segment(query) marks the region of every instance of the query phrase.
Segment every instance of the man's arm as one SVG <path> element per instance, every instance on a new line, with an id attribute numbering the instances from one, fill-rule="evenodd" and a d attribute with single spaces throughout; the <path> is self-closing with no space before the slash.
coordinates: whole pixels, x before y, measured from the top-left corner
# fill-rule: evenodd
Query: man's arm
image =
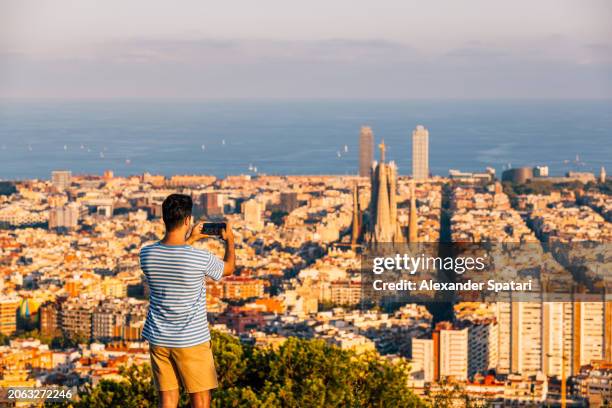
<path id="1" fill-rule="evenodd" d="M 226 225 L 226 229 L 222 233 L 222 237 L 225 242 L 225 246 L 224 265 L 223 276 L 227 276 L 233 274 L 235 271 L 235 252 L 234 237 L 232 228 L 229 222 Z"/>
<path id="2" fill-rule="evenodd" d="M 189 235 L 186 240 L 187 245 L 192 245 L 199 240 L 210 237 L 207 235 L 202 233 L 202 229 L 204 224 L 204 221 L 200 221 L 193 227 L 189 233 Z"/>
<path id="3" fill-rule="evenodd" d="M 227 276 L 233 274 L 235 271 L 235 250 L 233 230 L 230 223 L 226 222 L 226 229 L 222 231 L 221 237 L 225 243 L 225 250 L 224 261 L 223 276 Z M 191 245 L 197 241 L 204 238 L 210 238 L 211 236 L 201 233 L 203 222 L 198 222 L 192 229 L 189 236 L 186 241 L 188 245 Z"/>

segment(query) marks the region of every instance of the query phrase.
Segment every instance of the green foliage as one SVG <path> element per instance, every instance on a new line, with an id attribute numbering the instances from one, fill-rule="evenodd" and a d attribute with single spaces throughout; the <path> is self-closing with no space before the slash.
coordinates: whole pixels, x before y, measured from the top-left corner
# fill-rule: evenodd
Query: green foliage
<path id="1" fill-rule="evenodd" d="M 80 344 L 90 344 L 90 339 L 86 335 L 78 334 L 79 335 L 71 336 L 63 335 L 57 336 L 52 338 L 50 342 L 50 347 L 53 349 L 59 349 L 76 348 Z"/>
<path id="2" fill-rule="evenodd" d="M 35 329 L 27 331 L 22 331 L 13 335 L 13 338 L 18 338 L 25 339 L 32 338 L 37 339 L 41 341 L 41 343 L 48 345 L 51 345 L 52 341 L 52 337 L 41 334 L 39 330 L 38 329 Z"/>
<path id="3" fill-rule="evenodd" d="M 589 182 L 585 184 L 578 181 L 573 181 L 554 183 L 545 179 L 533 179 L 523 183 L 503 182 L 503 186 L 504 192 L 512 198 L 518 195 L 529 194 L 549 195 L 554 191 L 573 191 L 580 190 L 596 192 L 600 192 L 606 194 L 612 194 L 612 179 L 608 180 L 604 183 Z"/>
<path id="4" fill-rule="evenodd" d="M 528 181 L 525 183 L 516 183 L 507 181 L 502 183 L 504 193 L 507 194 L 513 206 L 516 205 L 518 195 L 549 195 L 553 192 L 558 191 L 576 191 L 585 188 L 589 185 L 584 185 L 580 182 L 574 181 L 555 183 L 545 179 L 533 179 Z"/>
<path id="5" fill-rule="evenodd" d="M 157 401 L 156 391 L 151 379 L 150 367 L 146 365 L 144 366 L 131 366 L 121 371 L 123 381 L 102 380 L 95 387 L 87 386 L 80 392 L 78 401 L 69 402 L 61 404 L 55 403 L 48 403 L 44 406 L 53 407 L 78 408 L 103 408 L 112 407 L 141 408 L 156 407 Z"/>
<path id="6" fill-rule="evenodd" d="M 247 361 L 244 350 L 242 345 L 236 337 L 223 333 L 217 332 L 213 332 L 212 344 L 219 385 L 220 388 L 229 388 L 243 378 L 247 369 Z"/>
<path id="7" fill-rule="evenodd" d="M 585 185 L 585 191 L 591 191 L 598 192 L 609 195 L 612 195 L 612 179 L 608 178 L 605 182 L 606 183 L 598 183 L 590 182 Z"/>
<path id="8" fill-rule="evenodd" d="M 329 311 L 335 308 L 336 308 L 340 307 L 345 309 L 346 310 L 355 310 L 359 308 L 360 308 L 360 303 L 348 304 L 346 304 L 336 303 L 330 300 L 323 300 L 325 301 L 320 301 L 318 304 L 318 309 L 320 312 L 325 311 Z"/>
<path id="9" fill-rule="evenodd" d="M 237 379 L 230 389 L 217 391 L 213 406 L 222 407 L 228 406 L 235 407 L 249 406 L 254 407 L 382 407 L 386 406 L 409 407 L 420 407 L 424 404 L 406 387 L 408 368 L 405 363 L 394 364 L 380 359 L 375 353 L 359 355 L 330 346 L 321 340 L 302 340 L 290 337 L 279 349 L 243 347 L 243 355 L 247 361 L 246 366 L 239 366 L 234 374 Z"/>
<path id="10" fill-rule="evenodd" d="M 483 408 L 489 405 L 485 401 L 476 399 L 469 396 L 461 386 L 457 384 L 451 384 L 444 381 L 438 384 L 439 389 L 433 390 L 426 390 L 426 394 L 430 401 L 431 405 L 435 408 L 452 408 L 456 407 L 471 408 Z"/>
<path id="11" fill-rule="evenodd" d="M 276 226 L 280 226 L 284 223 L 284 219 L 288 214 L 289 213 L 282 211 L 278 210 L 271 213 L 270 218 L 271 222 L 275 224 Z"/>
<path id="12" fill-rule="evenodd" d="M 250 347 L 242 344 L 235 337 L 220 333 L 213 333 L 213 351 L 218 372 L 219 388 L 213 392 L 212 407 L 250 408 L 257 407 L 263 408 L 282 407 L 290 408 L 339 407 L 425 407 L 424 403 L 407 388 L 408 367 L 405 362 L 393 363 L 383 360 L 375 353 L 360 355 L 331 346 L 320 340 L 304 340 L 289 338 L 279 349 Z M 112 407 L 139 408 L 156 407 L 157 397 L 151 380 L 150 367 L 129 367 L 121 373 L 125 382 L 102 381 L 94 387 L 87 387 L 80 394 L 80 400 L 63 406 L 75 408 L 91 407 L 95 408 Z M 184 407 L 188 406 L 187 396 L 183 395 L 179 406 Z"/>

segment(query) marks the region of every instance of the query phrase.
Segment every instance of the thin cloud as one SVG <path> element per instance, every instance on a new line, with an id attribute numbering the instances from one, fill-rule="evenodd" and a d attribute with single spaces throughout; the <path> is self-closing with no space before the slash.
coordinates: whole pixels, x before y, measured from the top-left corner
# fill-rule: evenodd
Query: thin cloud
<path id="1" fill-rule="evenodd" d="M 133 38 L 128 40 L 101 43 L 53 57 L 13 55 L 4 58 L 0 96 L 111 97 L 284 97 L 433 98 L 515 98 L 612 97 L 611 66 L 590 55 L 598 53 L 584 46 L 576 48 L 576 58 L 561 58 L 555 49 L 546 54 L 537 43 L 519 52 L 517 48 L 481 43 L 472 43 L 440 53 L 423 52 L 408 44 L 375 38 L 368 39 L 284 40 L 197 38 L 185 40 L 176 39 Z"/>
<path id="2" fill-rule="evenodd" d="M 446 53 L 445 56 L 449 57 L 470 58 L 496 58 L 505 57 L 509 55 L 508 53 L 501 50 L 492 49 L 479 47 L 461 47 L 463 48 L 454 49 Z"/>

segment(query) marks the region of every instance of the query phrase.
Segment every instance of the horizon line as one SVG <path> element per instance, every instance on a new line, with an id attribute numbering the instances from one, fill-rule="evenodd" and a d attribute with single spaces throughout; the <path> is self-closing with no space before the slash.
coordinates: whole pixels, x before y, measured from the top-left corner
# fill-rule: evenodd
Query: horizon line
<path id="1" fill-rule="evenodd" d="M 137 101 L 199 101 L 259 101 L 264 100 L 273 101 L 277 100 L 288 101 L 392 101 L 396 102 L 409 101 L 521 101 L 612 101 L 612 96 L 570 97 L 536 96 L 521 96 L 515 97 L 511 96 L 489 97 L 379 97 L 375 96 L 369 97 L 347 97 L 325 96 L 312 97 L 306 96 L 233 96 L 206 97 L 204 96 L 4 96 L 0 95 L 0 102 L 7 101 L 118 101 L 122 100 L 129 101 L 139 100 Z"/>

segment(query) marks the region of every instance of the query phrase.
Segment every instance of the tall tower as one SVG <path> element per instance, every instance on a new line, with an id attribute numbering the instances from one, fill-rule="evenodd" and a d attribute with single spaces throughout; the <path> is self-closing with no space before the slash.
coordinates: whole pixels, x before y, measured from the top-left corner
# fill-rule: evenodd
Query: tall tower
<path id="1" fill-rule="evenodd" d="M 599 177 L 599 182 L 601 183 L 605 183 L 606 181 L 606 172 L 604 166 L 601 166 Z"/>
<path id="2" fill-rule="evenodd" d="M 359 185 L 355 184 L 353 190 L 353 213 L 352 228 L 351 245 L 354 247 L 357 243 L 360 237 L 361 229 L 360 215 L 359 204 L 359 193 L 358 186 Z"/>
<path id="3" fill-rule="evenodd" d="M 392 242 L 392 236 L 393 230 L 391 227 L 389 191 L 387 166 L 384 162 L 384 141 L 381 145 L 381 155 L 382 159 L 377 168 L 377 190 L 378 190 L 376 206 L 376 213 L 375 234 L 377 242 Z"/>
<path id="4" fill-rule="evenodd" d="M 414 243 L 418 242 L 418 226 L 417 222 L 418 220 L 418 216 L 416 204 L 416 199 L 415 184 L 413 179 L 411 182 L 411 187 L 410 194 L 411 192 L 410 203 L 409 226 L 409 243 Z"/>
<path id="5" fill-rule="evenodd" d="M 424 126 L 418 125 L 412 134 L 412 175 L 415 180 L 421 180 L 429 178 L 429 132 Z"/>
<path id="6" fill-rule="evenodd" d="M 359 175 L 362 177 L 368 177 L 371 175 L 373 158 L 374 142 L 374 138 L 373 133 L 371 128 L 367 126 L 362 126 L 360 131 L 359 152 Z"/>
<path id="7" fill-rule="evenodd" d="M 569 375 L 572 371 L 572 357 L 573 335 L 573 302 L 543 302 L 542 309 L 542 370 L 545 375 L 550 376 L 562 377 L 564 371 Z"/>
<path id="8" fill-rule="evenodd" d="M 572 375 L 576 373 L 581 366 L 588 364 L 594 360 L 601 360 L 605 358 L 606 329 L 604 325 L 606 324 L 606 303 L 601 301 L 597 302 L 591 302 L 573 301 L 573 330 Z"/>
<path id="9" fill-rule="evenodd" d="M 511 329 L 510 333 L 511 355 L 510 364 L 511 372 L 518 372 L 529 375 L 533 375 L 542 370 L 542 329 L 543 325 L 542 318 L 542 303 L 537 301 L 511 302 Z"/>
<path id="10" fill-rule="evenodd" d="M 401 226 L 398 221 L 397 202 L 397 167 L 395 162 L 391 161 L 388 166 L 389 192 L 389 209 L 391 222 L 391 226 L 393 230 L 394 238 L 394 242 L 402 242 L 404 241 L 401 230 Z"/>

